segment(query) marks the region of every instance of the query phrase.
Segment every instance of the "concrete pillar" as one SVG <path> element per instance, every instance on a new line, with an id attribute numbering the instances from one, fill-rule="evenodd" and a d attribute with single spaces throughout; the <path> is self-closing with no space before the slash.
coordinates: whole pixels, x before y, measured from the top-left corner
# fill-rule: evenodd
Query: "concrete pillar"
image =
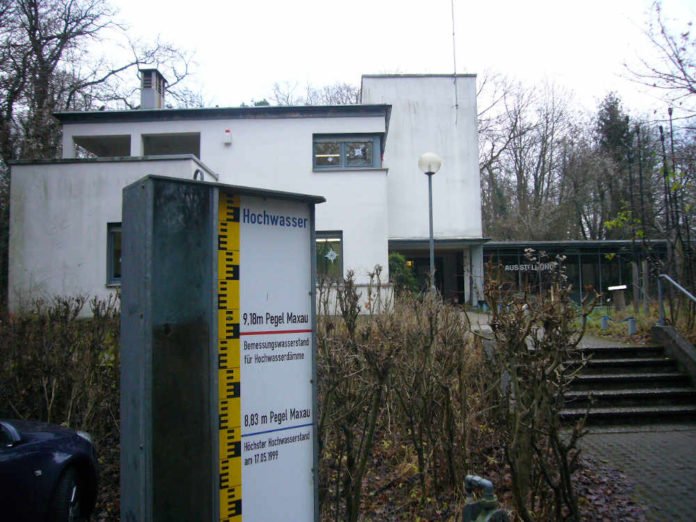
<path id="1" fill-rule="evenodd" d="M 62 142 L 62 159 L 71 159 L 75 158 L 75 146 L 73 140 L 73 136 L 67 133 L 63 133 Z"/>
<path id="2" fill-rule="evenodd" d="M 473 305 L 477 305 L 479 301 L 484 300 L 484 274 L 483 251 L 483 245 L 478 243 L 477 245 L 473 245 L 468 249 L 470 252 L 470 264 L 469 264 L 471 272 L 469 281 L 467 281 L 465 286 L 468 293 L 467 298 L 467 302 Z"/>
<path id="3" fill-rule="evenodd" d="M 131 156 L 137 157 L 143 155 L 143 149 L 142 136 L 138 133 L 133 133 L 130 137 L 131 143 L 130 148 L 131 152 Z"/>

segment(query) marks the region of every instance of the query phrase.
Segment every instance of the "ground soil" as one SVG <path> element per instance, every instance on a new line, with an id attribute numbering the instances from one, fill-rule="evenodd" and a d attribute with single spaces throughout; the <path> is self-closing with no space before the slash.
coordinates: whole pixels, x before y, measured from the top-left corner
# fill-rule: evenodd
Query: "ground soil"
<path id="1" fill-rule="evenodd" d="M 363 521 L 451 521 L 460 520 L 465 501 L 462 495 L 454 491 L 427 499 L 421 504 L 418 475 L 412 466 L 403 466 L 395 469 L 381 449 L 376 447 L 371 470 L 364 483 Z M 641 522 L 645 520 L 645 509 L 632 499 L 633 484 L 620 472 L 588 458 L 582 458 L 580 467 L 575 476 L 580 509 L 584 521 L 607 521 L 628 520 Z M 120 516 L 118 459 L 119 453 L 118 444 L 111 441 L 111 446 L 104 446 L 105 440 L 100 446 L 100 491 L 96 510 L 92 519 L 101 522 L 118 521 Z M 500 504 L 514 515 L 509 473 L 502 463 L 502 454 L 496 450 L 488 450 L 485 469 L 475 471 L 493 481 Z M 324 510 L 323 520 L 333 520 L 332 509 Z"/>

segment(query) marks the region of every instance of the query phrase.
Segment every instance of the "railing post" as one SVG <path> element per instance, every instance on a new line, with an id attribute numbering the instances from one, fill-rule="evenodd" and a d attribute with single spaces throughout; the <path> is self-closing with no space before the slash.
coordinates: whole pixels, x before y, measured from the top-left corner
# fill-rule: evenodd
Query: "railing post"
<path id="1" fill-rule="evenodd" d="M 637 331 L 637 325 L 636 320 L 634 317 L 630 317 L 627 319 L 628 333 L 629 336 L 636 335 Z"/>
<path id="2" fill-rule="evenodd" d="M 662 284 L 661 275 L 658 275 L 657 281 L 658 291 L 659 318 L 658 324 L 661 326 L 665 326 L 665 316 L 664 303 L 663 288 Z"/>
<path id="3" fill-rule="evenodd" d="M 674 280 L 668 274 L 659 274 L 657 278 L 658 288 L 659 313 L 660 311 L 659 325 L 664 326 L 665 322 L 664 297 L 663 293 L 662 279 L 664 279 L 670 283 L 674 287 L 678 290 L 686 297 L 693 302 L 696 303 L 696 297 Z"/>

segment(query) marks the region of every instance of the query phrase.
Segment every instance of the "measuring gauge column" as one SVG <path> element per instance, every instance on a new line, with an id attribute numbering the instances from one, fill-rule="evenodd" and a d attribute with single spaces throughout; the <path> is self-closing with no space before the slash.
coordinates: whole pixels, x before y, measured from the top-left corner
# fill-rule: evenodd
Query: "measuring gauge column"
<path id="1" fill-rule="evenodd" d="M 122 521 L 176 520 L 247 521 L 288 520 L 318 520 L 314 311 L 314 206 L 324 198 L 149 176 L 124 189 L 121 362 L 121 505 Z"/>
<path id="2" fill-rule="evenodd" d="M 218 344 L 217 348 L 218 364 L 218 414 L 220 521 L 242 521 L 242 462 L 241 392 L 240 319 L 240 196 L 232 193 L 220 192 L 218 196 L 217 259 L 217 326 Z"/>

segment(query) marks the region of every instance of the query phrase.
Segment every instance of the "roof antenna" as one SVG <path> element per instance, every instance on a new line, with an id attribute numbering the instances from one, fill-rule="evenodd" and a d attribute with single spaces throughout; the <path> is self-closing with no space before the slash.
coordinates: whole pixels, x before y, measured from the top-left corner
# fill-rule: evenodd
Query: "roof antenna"
<path id="1" fill-rule="evenodd" d="M 455 119 L 455 126 L 458 118 L 458 107 L 459 109 L 458 100 L 457 75 L 456 46 L 455 21 L 455 8 L 454 6 L 455 0 L 451 0 L 451 8 L 452 30 L 453 59 L 454 77 L 453 83 L 454 81 Z"/>

